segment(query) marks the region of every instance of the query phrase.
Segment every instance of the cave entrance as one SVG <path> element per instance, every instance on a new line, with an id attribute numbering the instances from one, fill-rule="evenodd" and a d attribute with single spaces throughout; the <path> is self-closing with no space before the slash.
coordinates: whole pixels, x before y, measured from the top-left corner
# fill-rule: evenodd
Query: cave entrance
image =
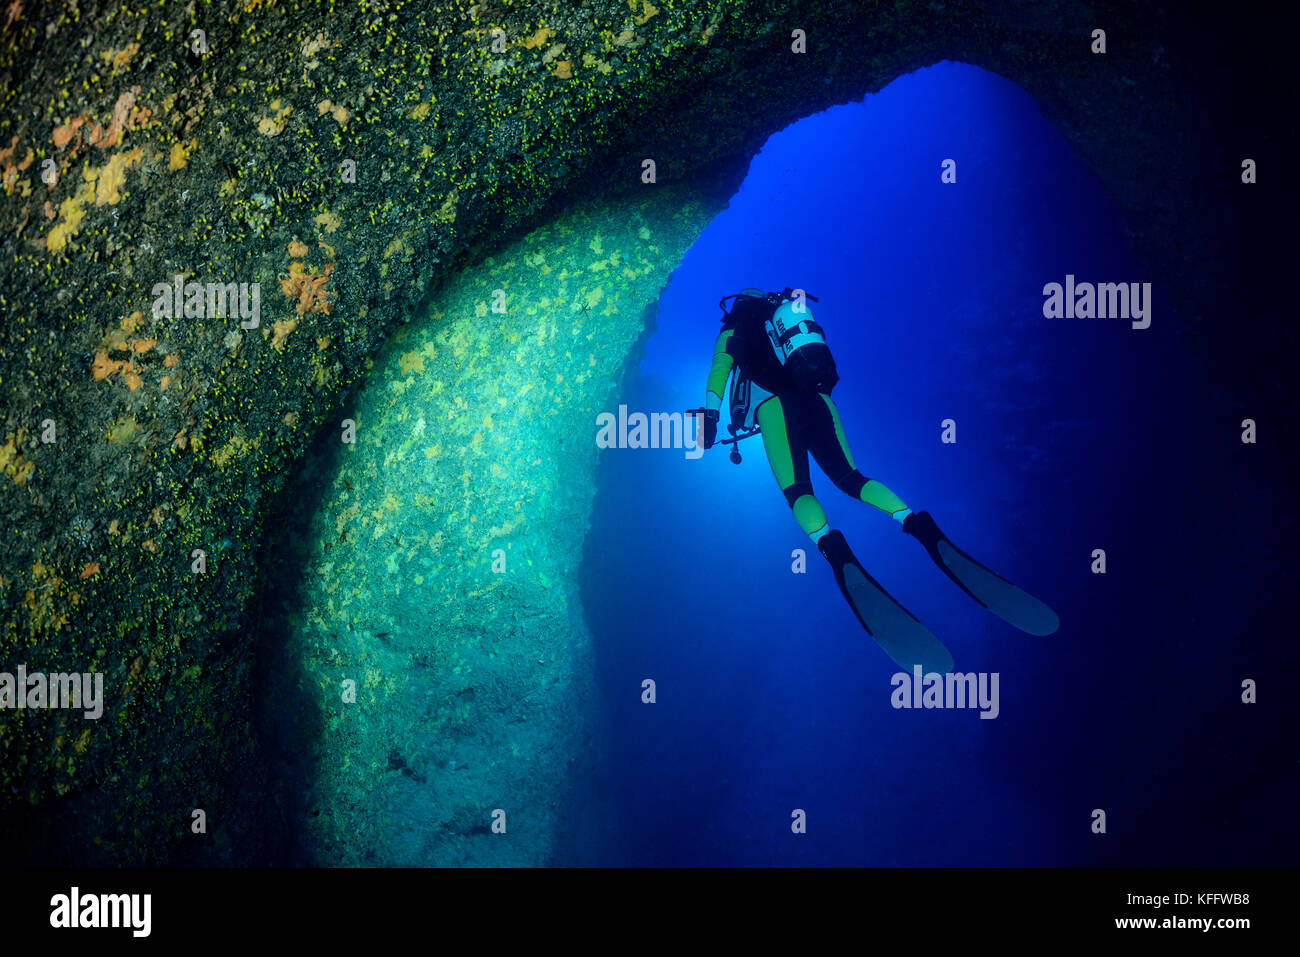
<path id="1" fill-rule="evenodd" d="M 718 298 L 746 287 L 809 290 L 842 379 L 833 392 L 859 470 L 888 484 L 913 508 L 928 508 L 974 553 L 1059 603 L 1062 615 L 1082 616 L 1088 577 L 1058 543 L 1062 536 L 1083 542 L 1114 523 L 1096 484 L 1122 461 L 1134 474 L 1112 476 L 1118 488 L 1131 487 L 1156 446 L 1172 446 L 1131 422 L 1133 406 L 1169 405 L 1170 379 L 1156 367 L 1173 344 L 1168 317 L 1142 332 L 1119 320 L 1051 320 L 1043 317 L 1044 286 L 1072 275 L 1097 282 L 1142 280 L 1129 254 L 1120 216 L 1091 174 L 1023 89 L 970 65 L 946 62 L 901 77 L 877 95 L 806 118 L 771 136 L 754 158 L 742 187 L 687 252 L 660 301 L 657 324 L 625 401 L 629 408 L 669 410 L 701 405 L 718 325 Z M 1003 673 L 1027 708 L 1061 720 L 1047 741 L 1024 721 L 974 721 L 968 712 L 929 721 L 890 708 L 892 662 L 866 637 L 844 605 L 824 561 L 791 516 L 757 440 L 736 467 L 720 449 L 692 462 L 679 454 L 611 451 L 601 457 L 597 501 L 583 567 L 583 605 L 593 636 L 603 738 L 583 796 L 606 817 L 568 835 L 574 860 L 607 864 L 1060 864 L 1054 832 L 1043 828 L 1052 801 L 1026 804 L 1021 783 L 1035 774 L 1053 794 L 1079 783 L 1050 757 L 1088 746 L 1075 718 L 1061 712 L 1060 687 L 1031 678 L 1078 668 L 1061 645 L 1026 644 L 952 586 L 888 517 L 844 496 L 813 466 L 813 485 L 833 527 L 842 529 L 871 573 L 948 644 L 962 670 Z M 790 812 L 813 807 L 826 816 L 824 830 L 791 840 Z M 644 680 L 655 681 L 657 704 L 641 702 Z M 947 421 L 957 441 L 942 441 Z"/>

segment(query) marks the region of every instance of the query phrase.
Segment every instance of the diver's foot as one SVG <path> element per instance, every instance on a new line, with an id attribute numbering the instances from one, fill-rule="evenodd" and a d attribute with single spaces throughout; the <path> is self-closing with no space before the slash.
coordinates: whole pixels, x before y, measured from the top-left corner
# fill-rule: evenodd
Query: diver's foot
<path id="1" fill-rule="evenodd" d="M 838 566 L 847 561 L 853 560 L 853 555 L 842 532 L 838 530 L 831 530 L 820 538 L 817 543 L 820 553 L 834 566 Z"/>
<path id="2" fill-rule="evenodd" d="M 902 525 L 904 533 L 914 537 L 929 549 L 933 546 L 944 536 L 927 510 L 918 512 L 913 512 L 906 517 Z"/>

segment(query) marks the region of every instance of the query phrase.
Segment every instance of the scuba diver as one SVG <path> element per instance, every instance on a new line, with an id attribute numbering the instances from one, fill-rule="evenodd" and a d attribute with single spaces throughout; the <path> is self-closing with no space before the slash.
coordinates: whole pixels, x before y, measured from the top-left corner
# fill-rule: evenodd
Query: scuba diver
<path id="1" fill-rule="evenodd" d="M 753 435 L 761 435 L 770 467 L 796 521 L 830 564 L 838 586 L 863 627 L 901 667 L 945 674 L 953 669 L 950 652 L 860 565 L 841 532 L 831 528 L 810 483 L 809 454 L 835 486 L 853 498 L 870 505 L 899 522 L 904 533 L 918 539 L 941 570 L 978 603 L 1016 627 L 1036 636 L 1054 633 L 1060 622 L 1051 608 L 979 563 L 948 540 L 927 511 L 912 511 L 897 494 L 879 480 L 866 477 L 856 466 L 831 392 L 839 379 L 823 330 L 809 311 L 806 300 L 819 301 L 804 291 L 788 288 L 777 294 L 749 288 L 720 300 L 723 328 L 717 338 L 707 382 L 705 408 L 689 410 L 703 417 L 703 445 L 732 444 L 731 461 L 739 462 L 738 442 Z M 717 440 L 724 386 L 734 371 L 728 409 L 730 439 Z"/>

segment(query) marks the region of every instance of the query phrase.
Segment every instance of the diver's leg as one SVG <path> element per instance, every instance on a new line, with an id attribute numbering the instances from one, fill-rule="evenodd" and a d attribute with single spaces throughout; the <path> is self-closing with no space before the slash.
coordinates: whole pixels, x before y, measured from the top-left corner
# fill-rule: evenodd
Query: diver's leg
<path id="1" fill-rule="evenodd" d="M 900 522 L 904 532 L 920 541 L 938 567 L 973 599 L 1014 626 L 1034 635 L 1050 635 L 1059 628 L 1059 618 L 1050 607 L 1011 582 L 998 575 L 955 546 L 940 529 L 927 511 L 913 512 L 890 489 L 879 482 L 865 478 L 856 468 L 835 405 L 828 395 L 789 398 L 787 416 L 797 424 L 793 431 L 805 436 L 808 448 L 819 465 L 841 490 L 891 515 Z M 839 532 L 834 532 L 818 545 L 834 566 L 846 552 L 847 544 L 840 545 Z"/>
<path id="2" fill-rule="evenodd" d="M 952 670 L 954 660 L 946 648 L 863 568 L 849 546 L 841 530 L 831 530 L 808 482 L 808 455 L 817 427 L 816 416 L 827 419 L 826 409 L 816 394 L 785 393 L 779 398 L 768 399 L 757 411 L 771 467 L 797 518 L 831 568 L 838 587 L 863 627 L 899 667 L 910 671 L 919 665 L 924 673 L 946 674 Z"/>
<path id="3" fill-rule="evenodd" d="M 809 399 L 809 448 L 818 465 L 843 492 L 878 509 L 902 523 L 912 511 L 893 491 L 878 480 L 867 478 L 856 468 L 842 424 L 833 400 L 828 395 L 820 394 L 818 399 Z"/>
<path id="4" fill-rule="evenodd" d="M 770 467 L 800 526 L 816 544 L 829 530 L 826 515 L 813 493 L 808 466 L 808 450 L 802 436 L 802 430 L 792 428 L 780 396 L 772 396 L 764 401 L 755 412 Z"/>

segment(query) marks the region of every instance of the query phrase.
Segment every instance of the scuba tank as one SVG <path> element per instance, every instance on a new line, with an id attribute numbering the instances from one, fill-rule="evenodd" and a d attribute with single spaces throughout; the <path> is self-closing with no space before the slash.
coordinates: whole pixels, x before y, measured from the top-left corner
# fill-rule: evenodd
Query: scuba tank
<path id="1" fill-rule="evenodd" d="M 788 287 L 781 294 L 769 294 L 768 299 L 775 307 L 765 322 L 765 331 L 778 360 L 789 373 L 796 385 L 803 389 L 829 393 L 838 381 L 837 371 L 822 329 L 801 297 L 796 297 L 795 291 Z M 806 295 L 806 299 L 818 300 L 814 296 Z"/>
<path id="2" fill-rule="evenodd" d="M 784 378 L 799 388 L 829 394 L 839 378 L 822 328 L 815 319 L 804 300 L 818 301 L 818 297 L 787 287 L 781 292 L 763 293 L 756 289 L 724 297 L 718 302 L 723 311 L 722 322 L 735 321 L 739 313 L 748 316 L 739 322 L 749 326 L 753 335 L 767 342 L 751 344 L 750 356 L 755 362 L 755 368 L 768 367 L 771 371 L 766 375 L 754 373 L 760 382 L 767 378 L 772 380 L 768 387 L 774 388 Z M 735 300 L 729 311 L 726 305 L 728 298 Z M 765 355 L 759 356 L 753 349 L 760 349 Z M 760 315 L 762 331 L 757 330 Z"/>

